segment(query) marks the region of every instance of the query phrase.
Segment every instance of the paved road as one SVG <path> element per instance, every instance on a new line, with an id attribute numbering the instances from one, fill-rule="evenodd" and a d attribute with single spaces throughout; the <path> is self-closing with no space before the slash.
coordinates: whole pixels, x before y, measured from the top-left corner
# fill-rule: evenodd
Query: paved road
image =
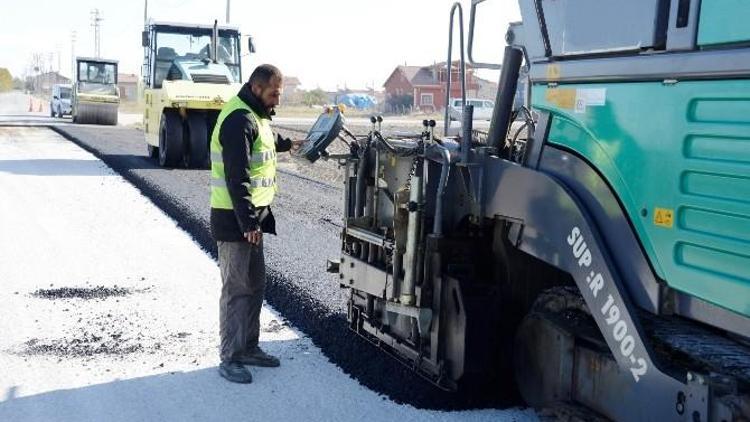
<path id="1" fill-rule="evenodd" d="M 368 343 L 354 336 L 347 328 L 345 317 L 346 292 L 339 288 L 338 279 L 324 271 L 325 259 L 338 257 L 341 220 L 340 207 L 342 191 L 341 185 L 321 182 L 299 174 L 291 164 L 279 176 L 280 191 L 273 207 L 277 219 L 279 237 L 268 236 L 267 255 L 269 282 L 266 299 L 286 318 L 309 335 L 329 359 L 366 386 L 395 400 L 426 408 L 448 409 L 502 405 L 494 397 L 468 392 L 464 395 L 444 393 L 425 382 Z M 0 117 L 0 124 L 32 124 L 45 125 L 91 152 L 134 185 L 189 233 L 201 247 L 216 257 L 215 244 L 210 237 L 208 216 L 209 175 L 207 170 L 162 169 L 147 157 L 142 132 L 132 128 L 69 124 L 37 116 Z M 328 163 L 328 172 L 335 171 L 334 163 Z"/>
<path id="2" fill-rule="evenodd" d="M 455 412 L 426 411 L 384 400 L 378 393 L 364 387 L 330 362 L 305 334 L 283 322 L 277 313 L 265 306 L 261 314 L 261 346 L 281 358 L 281 368 L 253 368 L 253 385 L 235 385 L 222 380 L 217 373 L 219 271 L 216 262 L 139 191 L 99 160 L 46 127 L 0 127 L 0 209 L 0 281 L 0 421 L 114 421 L 159 420 L 170 421 L 287 420 L 455 421 L 536 420 L 532 411 L 486 409 Z"/>
<path id="3" fill-rule="evenodd" d="M 328 358 L 364 385 L 397 401 L 424 408 L 455 409 L 504 405 L 493 397 L 469 392 L 463 395 L 444 393 L 422 380 L 368 343 L 354 336 L 347 328 L 344 309 L 345 291 L 339 290 L 337 278 L 324 272 L 325 260 L 338 255 L 340 215 L 339 208 L 341 188 L 283 172 L 279 176 L 280 192 L 273 208 L 278 221 L 279 238 L 269 236 L 267 254 L 269 282 L 266 299 L 288 320 L 307 334 Z M 206 170 L 161 169 L 147 158 L 141 132 L 129 128 L 70 125 L 55 125 L 53 129 L 96 155 L 132 183 L 169 215 L 205 249 L 215 256 L 215 245 L 210 237 L 208 219 L 209 176 Z"/>

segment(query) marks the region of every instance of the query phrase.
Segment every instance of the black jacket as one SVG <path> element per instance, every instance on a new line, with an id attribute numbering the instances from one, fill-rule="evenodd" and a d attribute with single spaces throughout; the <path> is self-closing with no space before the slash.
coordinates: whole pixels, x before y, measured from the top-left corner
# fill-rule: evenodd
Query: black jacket
<path id="1" fill-rule="evenodd" d="M 227 116 L 219 129 L 219 140 L 222 146 L 222 153 L 227 187 L 233 204 L 233 210 L 217 209 L 212 208 L 210 218 L 212 236 L 217 241 L 244 241 L 244 233 L 255 230 L 259 227 L 266 233 L 276 234 L 275 221 L 269 207 L 255 207 L 243 183 L 249 183 L 249 177 L 247 171 L 249 159 L 253 149 L 252 145 L 258 134 L 258 127 L 251 113 L 241 110 L 236 110 Z M 252 92 L 247 82 L 238 93 L 239 98 L 253 110 L 261 118 L 270 118 L 274 114 L 274 110 L 266 110 L 259 99 Z M 274 133 L 277 153 L 291 150 L 292 141 Z"/>

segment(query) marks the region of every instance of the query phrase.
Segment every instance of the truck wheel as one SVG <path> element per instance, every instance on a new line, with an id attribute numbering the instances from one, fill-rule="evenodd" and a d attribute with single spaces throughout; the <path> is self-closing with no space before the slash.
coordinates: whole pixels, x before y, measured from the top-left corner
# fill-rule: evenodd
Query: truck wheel
<path id="1" fill-rule="evenodd" d="M 186 127 L 187 131 L 186 141 L 186 150 L 183 158 L 185 167 L 190 168 L 207 168 L 208 158 L 208 133 L 205 115 L 196 113 L 192 113 L 188 115 Z"/>
<path id="2" fill-rule="evenodd" d="M 182 123 L 178 114 L 173 111 L 165 110 L 162 114 L 160 123 L 159 142 L 159 164 L 163 167 L 174 167 L 181 164 L 183 153 L 183 134 Z"/>
<path id="3" fill-rule="evenodd" d="M 159 148 L 154 146 L 150 144 L 147 144 L 148 157 L 152 159 L 157 160 L 159 159 Z"/>

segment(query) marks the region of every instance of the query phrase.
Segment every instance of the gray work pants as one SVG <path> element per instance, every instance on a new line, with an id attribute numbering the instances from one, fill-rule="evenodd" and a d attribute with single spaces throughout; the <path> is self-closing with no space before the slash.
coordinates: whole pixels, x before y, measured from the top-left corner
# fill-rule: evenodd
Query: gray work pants
<path id="1" fill-rule="evenodd" d="M 254 246 L 247 242 L 224 242 L 218 241 L 218 247 L 219 265 L 222 279 L 222 287 L 220 301 L 220 357 L 223 362 L 229 362 L 258 346 L 260 323 L 259 318 L 264 296 L 266 277 L 262 242 L 259 246 Z"/>

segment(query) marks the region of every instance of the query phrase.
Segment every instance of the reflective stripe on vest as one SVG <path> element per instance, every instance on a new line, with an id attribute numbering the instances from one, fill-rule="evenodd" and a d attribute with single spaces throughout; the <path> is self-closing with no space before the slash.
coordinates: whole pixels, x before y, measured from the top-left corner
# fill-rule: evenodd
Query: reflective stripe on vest
<path id="1" fill-rule="evenodd" d="M 249 181 L 251 182 L 247 184 L 250 188 L 265 187 L 271 187 L 275 186 L 275 179 L 271 178 L 256 178 Z M 217 187 L 226 189 L 227 187 L 226 181 L 224 179 L 212 178 L 210 183 L 212 187 Z"/>
<path id="2" fill-rule="evenodd" d="M 252 204 L 256 206 L 266 206 L 271 204 L 277 189 L 275 181 L 276 165 L 276 154 L 274 137 L 270 125 L 270 120 L 261 118 L 238 97 L 233 97 L 222 110 L 219 115 L 212 134 L 210 146 L 211 158 L 211 207 L 221 209 L 233 209 L 231 198 L 227 189 L 222 154 L 222 148 L 219 138 L 220 128 L 227 116 L 236 110 L 244 110 L 252 115 L 258 129 L 258 133 L 253 143 L 247 170 L 250 181 L 246 186 L 248 190 Z"/>
<path id="3" fill-rule="evenodd" d="M 276 150 L 272 151 L 264 151 L 259 154 L 253 153 L 250 162 L 253 163 L 258 163 L 274 159 L 276 159 Z M 212 162 L 223 163 L 223 158 L 221 152 L 211 152 L 211 158 Z"/>

